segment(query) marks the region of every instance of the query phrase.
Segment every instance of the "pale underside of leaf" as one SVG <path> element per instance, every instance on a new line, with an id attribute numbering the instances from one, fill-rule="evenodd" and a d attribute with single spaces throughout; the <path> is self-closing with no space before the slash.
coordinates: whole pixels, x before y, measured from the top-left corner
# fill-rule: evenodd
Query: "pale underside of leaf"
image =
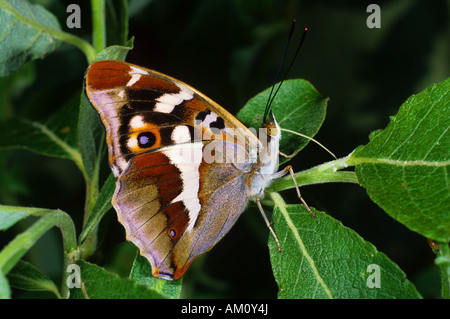
<path id="1" fill-rule="evenodd" d="M 61 30 L 57 20 L 52 14 L 42 7 L 38 5 L 33 5 L 26 1 L 8 0 L 10 1 L 0 1 L 0 15 L 1 19 L 0 28 L 0 75 L 7 75 L 20 69 L 24 63 L 30 59 L 34 59 L 42 57 L 51 52 L 57 47 L 60 42 L 55 36 L 60 34 Z"/>

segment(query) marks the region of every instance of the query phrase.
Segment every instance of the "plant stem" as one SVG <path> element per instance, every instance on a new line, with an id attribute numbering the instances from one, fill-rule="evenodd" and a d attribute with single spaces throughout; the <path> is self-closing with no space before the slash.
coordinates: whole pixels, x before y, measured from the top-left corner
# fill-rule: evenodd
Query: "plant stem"
<path id="1" fill-rule="evenodd" d="M 354 183 L 358 184 L 357 176 L 354 172 L 348 171 L 339 172 L 338 170 L 348 167 L 347 160 L 349 156 L 342 158 L 319 165 L 304 171 L 299 172 L 295 174 L 296 180 L 299 186 L 324 183 L 335 183 L 337 182 Z M 272 192 L 277 192 L 296 187 L 290 175 L 284 177 L 276 180 L 268 187 L 267 191 Z"/>
<path id="2" fill-rule="evenodd" d="M 119 15 L 121 32 L 122 38 L 120 39 L 120 43 L 124 45 L 127 43 L 128 35 L 129 31 L 128 10 L 128 1 L 126 0 L 121 0 L 119 3 Z"/>
<path id="3" fill-rule="evenodd" d="M 438 256 L 435 260 L 436 265 L 440 266 L 441 282 L 441 292 L 442 298 L 446 299 L 450 299 L 450 248 L 448 243 L 438 243 L 439 248 L 440 249 L 436 252 Z"/>
<path id="4" fill-rule="evenodd" d="M 106 34 L 105 11 L 105 0 L 91 0 L 92 18 L 93 31 L 92 38 L 93 44 L 98 53 L 106 47 Z"/>
<path id="5" fill-rule="evenodd" d="M 65 42 L 73 45 L 80 49 L 84 54 L 89 64 L 94 61 L 95 58 L 97 54 L 97 51 L 93 48 L 91 44 L 78 37 L 68 33 L 60 31 L 55 31 L 57 32 L 53 32 L 53 36 Z"/>
<path id="6" fill-rule="evenodd" d="M 60 229 L 62 236 L 64 255 L 64 263 L 62 287 L 62 297 L 68 296 L 66 282 L 67 274 L 66 269 L 68 264 L 74 262 L 77 258 L 77 245 L 75 227 L 71 218 L 67 213 L 59 210 L 52 210 L 37 208 L 20 207 L 10 206 L 1 206 L 1 210 L 13 213 L 24 212 L 32 216 L 41 217 L 35 223 L 24 232 L 16 236 L 0 253 L 0 270 L 3 274 L 7 274 L 31 247 L 35 244 L 38 239 L 50 229 L 55 226 Z"/>

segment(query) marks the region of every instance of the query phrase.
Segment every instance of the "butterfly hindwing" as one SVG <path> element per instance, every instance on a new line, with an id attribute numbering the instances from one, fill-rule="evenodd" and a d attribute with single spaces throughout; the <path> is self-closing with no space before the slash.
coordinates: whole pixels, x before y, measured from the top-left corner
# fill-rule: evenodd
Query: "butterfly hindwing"
<path id="1" fill-rule="evenodd" d="M 137 156 L 119 178 L 116 192 L 113 199 L 113 204 L 117 211 L 121 222 L 125 226 L 128 239 L 138 246 L 142 255 L 151 261 L 153 276 L 176 279 L 181 277 L 195 258 L 215 245 L 231 227 L 245 208 L 247 197 L 245 178 L 235 166 L 226 164 L 210 164 L 203 161 L 184 161 L 182 156 L 190 156 L 202 148 L 200 143 L 187 147 L 167 148 L 159 152 Z"/>

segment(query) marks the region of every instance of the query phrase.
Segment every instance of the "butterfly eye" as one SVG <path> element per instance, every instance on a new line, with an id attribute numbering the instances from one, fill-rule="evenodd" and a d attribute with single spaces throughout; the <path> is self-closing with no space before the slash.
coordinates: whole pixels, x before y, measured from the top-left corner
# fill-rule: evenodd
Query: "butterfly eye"
<path id="1" fill-rule="evenodd" d="M 139 146 L 139 147 L 144 148 L 148 148 L 154 145 L 156 141 L 156 138 L 154 134 L 150 132 L 142 132 L 144 133 L 140 133 L 137 138 Z"/>
<path id="2" fill-rule="evenodd" d="M 276 126 L 274 125 L 268 125 L 267 127 L 267 131 L 268 135 L 273 136 L 279 135 L 278 134 L 278 130 Z"/>

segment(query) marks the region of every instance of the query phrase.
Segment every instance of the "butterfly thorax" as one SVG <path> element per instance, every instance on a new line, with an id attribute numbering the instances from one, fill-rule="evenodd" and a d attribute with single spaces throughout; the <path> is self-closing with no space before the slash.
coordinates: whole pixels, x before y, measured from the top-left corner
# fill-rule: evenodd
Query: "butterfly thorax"
<path id="1" fill-rule="evenodd" d="M 258 160 L 252 167 L 249 180 L 250 187 L 249 196 L 252 200 L 256 200 L 256 198 L 263 198 L 265 188 L 269 186 L 274 179 L 280 176 L 277 174 L 279 163 L 278 157 L 279 153 L 279 142 L 281 138 L 281 130 L 272 112 L 270 112 L 269 117 L 263 124 L 261 127 L 259 138 L 262 144 L 261 150 L 258 154 Z"/>

